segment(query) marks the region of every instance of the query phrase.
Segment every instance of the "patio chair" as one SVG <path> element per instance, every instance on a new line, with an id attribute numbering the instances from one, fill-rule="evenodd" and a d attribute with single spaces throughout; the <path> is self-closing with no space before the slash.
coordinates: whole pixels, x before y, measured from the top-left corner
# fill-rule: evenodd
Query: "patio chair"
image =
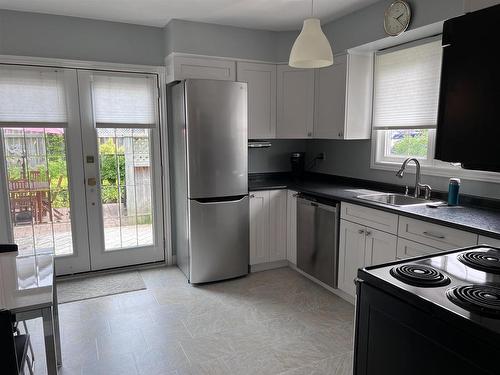
<path id="1" fill-rule="evenodd" d="M 33 373 L 32 364 L 27 354 L 30 341 L 30 336 L 27 334 L 18 334 L 14 335 L 14 331 L 12 323 L 12 316 L 9 310 L 1 309 L 0 312 L 0 353 L 2 353 L 2 359 L 1 363 L 2 369 L 2 374 L 9 375 L 24 375 L 24 369 L 27 363 L 31 375 Z"/>
<path id="2" fill-rule="evenodd" d="M 10 190 L 10 197 L 11 213 L 12 221 L 14 225 L 22 223 L 31 223 L 35 215 L 36 217 L 36 205 L 34 201 L 33 195 L 28 191 L 20 191 Z"/>
<path id="3" fill-rule="evenodd" d="M 50 190 L 43 200 L 43 205 L 44 211 L 49 213 L 49 218 L 52 223 L 54 216 L 56 220 L 62 220 L 63 216 L 60 210 L 52 207 L 57 197 L 61 190 L 61 186 L 63 178 L 63 176 L 59 176 L 57 184 L 55 188 Z"/>

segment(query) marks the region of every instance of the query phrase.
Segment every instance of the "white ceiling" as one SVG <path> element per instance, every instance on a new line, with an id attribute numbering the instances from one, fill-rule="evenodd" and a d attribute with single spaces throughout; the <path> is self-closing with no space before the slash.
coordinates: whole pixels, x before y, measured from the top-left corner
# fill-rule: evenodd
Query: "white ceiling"
<path id="1" fill-rule="evenodd" d="M 0 9 L 4 9 L 73 16 L 86 18 L 162 27 L 172 19 L 179 19 L 269 30 L 292 30 L 299 29 L 304 18 L 310 15 L 311 9 L 311 0 L 305 0 L 0 0 Z M 379 0 L 314 0 L 314 14 L 324 22 L 332 20 L 376 2 Z"/>

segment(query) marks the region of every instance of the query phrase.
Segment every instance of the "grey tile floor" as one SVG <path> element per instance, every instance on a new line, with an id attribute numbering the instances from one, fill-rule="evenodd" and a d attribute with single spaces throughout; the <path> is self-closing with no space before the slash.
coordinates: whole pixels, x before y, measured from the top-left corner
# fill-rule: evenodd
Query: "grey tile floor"
<path id="1" fill-rule="evenodd" d="M 314 374 L 351 374 L 352 360 L 353 306 L 320 287 L 293 270 L 286 268 L 256 273 L 240 279 L 195 287 L 188 284 L 178 269 L 173 266 L 140 271 L 147 285 L 147 290 L 60 305 L 63 364 L 60 374 L 98 375 L 131 374 L 165 375 L 204 374 L 281 374 L 285 375 Z M 45 374 L 42 328 L 40 319 L 29 322 L 37 359 L 36 375 Z"/>

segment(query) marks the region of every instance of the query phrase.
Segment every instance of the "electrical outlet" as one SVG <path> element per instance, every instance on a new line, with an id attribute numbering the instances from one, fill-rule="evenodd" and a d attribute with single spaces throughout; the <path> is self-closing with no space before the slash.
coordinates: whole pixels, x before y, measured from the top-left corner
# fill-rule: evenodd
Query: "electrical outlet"
<path id="1" fill-rule="evenodd" d="M 322 152 L 318 154 L 317 157 L 318 160 L 322 160 L 322 161 L 326 160 L 326 153 L 324 152 Z"/>

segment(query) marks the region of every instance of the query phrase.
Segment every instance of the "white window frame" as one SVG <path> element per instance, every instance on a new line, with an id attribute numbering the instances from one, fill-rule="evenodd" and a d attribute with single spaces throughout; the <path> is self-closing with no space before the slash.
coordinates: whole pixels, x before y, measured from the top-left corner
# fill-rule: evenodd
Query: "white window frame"
<path id="1" fill-rule="evenodd" d="M 435 146 L 436 140 L 436 129 L 429 129 L 429 137 L 427 159 L 419 159 L 421 166 L 421 172 L 423 175 L 436 176 L 447 178 L 456 177 L 471 180 L 487 182 L 500 183 L 500 173 L 464 169 L 459 166 L 452 163 L 445 162 L 434 159 Z M 385 136 L 385 132 L 381 130 L 376 130 L 372 127 L 370 169 L 374 169 L 392 171 L 396 171 L 407 157 L 395 158 L 387 157 L 383 155 L 386 141 L 381 139 Z M 401 48 L 410 47 L 423 42 L 421 40 L 402 44 Z M 415 166 L 409 165 L 407 170 L 411 173 L 415 173 Z M 372 112 L 372 126 L 373 124 L 373 111 Z M 433 38 L 425 38 L 430 41 Z M 374 99 L 372 99 L 372 105 L 374 105 Z M 393 130 L 401 130 L 396 128 Z"/>

